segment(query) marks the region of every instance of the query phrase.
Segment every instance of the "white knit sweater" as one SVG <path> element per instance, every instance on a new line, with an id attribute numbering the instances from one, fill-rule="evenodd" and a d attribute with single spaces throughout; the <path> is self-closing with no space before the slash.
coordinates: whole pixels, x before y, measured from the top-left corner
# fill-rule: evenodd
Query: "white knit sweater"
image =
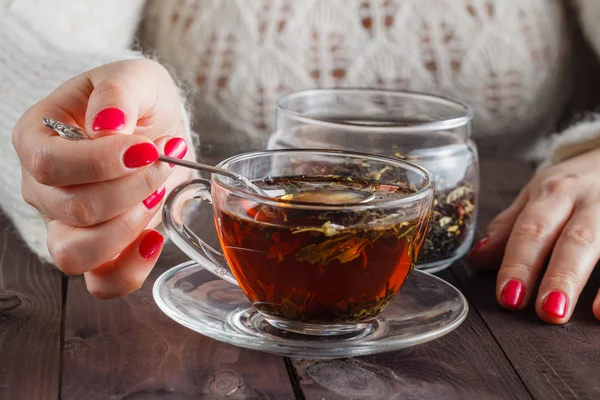
<path id="1" fill-rule="evenodd" d="M 545 140 L 566 101 L 571 52 L 563 2 L 556 0 L 279 0 L 0 0 L 0 157 L 4 163 L 0 173 L 0 204 L 31 249 L 49 261 L 44 225 L 38 213 L 22 200 L 20 189 L 21 169 L 10 139 L 12 128 L 21 114 L 65 80 L 81 72 L 110 61 L 142 55 L 130 51 L 136 31 L 143 47 L 173 69 L 192 99 L 194 121 L 203 141 L 217 145 L 260 149 L 273 127 L 275 99 L 284 92 L 315 86 L 363 86 L 418 90 L 442 94 L 471 103 L 476 111 L 474 135 L 480 147 L 497 147 L 497 152 L 514 151 L 517 142 L 523 155 L 528 151 L 549 165 L 600 145 L 600 121 L 584 122 Z M 591 45 L 600 53 L 600 0 L 573 0 L 579 8 L 581 24 Z"/>

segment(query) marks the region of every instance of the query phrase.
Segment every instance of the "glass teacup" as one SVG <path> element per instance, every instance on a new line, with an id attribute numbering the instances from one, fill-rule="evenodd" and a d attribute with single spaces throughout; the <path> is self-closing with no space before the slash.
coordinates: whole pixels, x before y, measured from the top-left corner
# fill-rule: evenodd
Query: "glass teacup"
<path id="1" fill-rule="evenodd" d="M 310 335 L 336 335 L 354 332 L 363 328 L 380 314 L 395 297 L 413 269 L 427 232 L 433 204 L 434 180 L 425 169 L 409 162 L 389 157 L 337 151 L 315 150 L 278 150 L 242 154 L 225 160 L 218 166 L 246 177 L 265 191 L 270 197 L 258 195 L 227 177 L 214 175 L 211 180 L 195 179 L 178 186 L 165 201 L 163 220 L 168 236 L 190 257 L 223 279 L 239 286 L 261 315 L 272 325 L 283 330 Z M 212 203 L 217 233 L 223 253 L 211 247 L 184 223 L 184 206 L 194 199 Z"/>

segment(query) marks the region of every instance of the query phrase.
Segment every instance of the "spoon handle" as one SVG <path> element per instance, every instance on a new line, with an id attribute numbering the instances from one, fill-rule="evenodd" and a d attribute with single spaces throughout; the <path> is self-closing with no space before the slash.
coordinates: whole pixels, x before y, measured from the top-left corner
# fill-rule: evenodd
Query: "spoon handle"
<path id="1" fill-rule="evenodd" d="M 165 155 L 160 155 L 158 159 L 160 161 L 201 171 L 219 174 L 224 175 L 233 179 L 240 179 L 237 175 L 226 170 L 204 164 L 196 163 L 189 161 L 167 156 Z"/>

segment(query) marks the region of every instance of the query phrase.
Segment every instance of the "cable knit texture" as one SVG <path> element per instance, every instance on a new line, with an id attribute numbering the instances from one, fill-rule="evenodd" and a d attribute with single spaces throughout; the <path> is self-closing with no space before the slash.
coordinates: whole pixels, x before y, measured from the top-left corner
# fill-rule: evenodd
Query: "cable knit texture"
<path id="1" fill-rule="evenodd" d="M 274 124 L 274 103 L 280 95 L 291 90 L 327 86 L 363 86 L 433 92 L 466 101 L 475 108 L 475 135 L 482 150 L 514 154 L 516 140 L 523 150 L 554 125 L 566 98 L 569 63 L 568 35 L 562 2 L 550 0 L 308 0 L 304 1 L 282 0 L 236 1 L 232 0 L 171 1 L 149 0 L 142 32 L 145 46 L 156 50 L 164 61 L 172 65 L 188 83 L 198 88 L 195 104 L 197 125 L 202 127 L 204 141 L 232 148 L 233 142 L 250 141 L 253 148 L 262 148 Z M 228 142 L 221 136 L 228 131 Z"/>
<path id="2" fill-rule="evenodd" d="M 243 150 L 262 147 L 273 129 L 275 100 L 281 93 L 309 87 L 364 86 L 427 91 L 454 97 L 472 104 L 475 110 L 475 137 L 481 149 L 502 154 L 524 153 L 536 140 L 539 144 L 530 155 L 550 165 L 599 145 L 600 124 L 597 120 L 585 121 L 540 143 L 539 139 L 551 130 L 567 98 L 570 61 L 569 36 L 563 2 L 556 0 L 199 0 L 77 0 L 0 0 L 0 119 L 0 156 L 4 163 L 0 179 L 0 204 L 30 247 L 45 260 L 50 259 L 45 242 L 46 229 L 37 211 L 25 204 L 20 195 L 21 170 L 9 136 L 16 121 L 30 107 L 70 77 L 107 62 L 141 55 L 129 50 L 137 30 L 141 43 L 177 72 L 187 86 L 195 112 L 193 118 L 205 140 L 214 145 Z M 582 27 L 593 47 L 600 53 L 600 2 L 596 0 L 573 0 L 580 11 Z"/>

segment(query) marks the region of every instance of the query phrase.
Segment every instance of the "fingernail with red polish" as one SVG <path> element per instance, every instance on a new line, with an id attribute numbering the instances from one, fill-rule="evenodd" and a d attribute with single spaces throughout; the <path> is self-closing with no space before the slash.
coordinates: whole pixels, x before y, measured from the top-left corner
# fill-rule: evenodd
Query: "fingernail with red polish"
<path id="1" fill-rule="evenodd" d="M 152 143 L 141 143 L 130 147 L 124 154 L 123 159 L 124 165 L 128 168 L 137 168 L 145 166 L 154 162 L 158 159 L 159 155 L 157 147 Z"/>
<path id="2" fill-rule="evenodd" d="M 479 241 L 472 249 L 469 254 L 469 260 L 472 264 L 474 260 L 473 258 L 489 240 L 487 237 L 485 237 Z"/>
<path id="3" fill-rule="evenodd" d="M 502 290 L 501 295 L 501 300 L 504 306 L 508 308 L 514 309 L 518 309 L 522 304 L 525 290 L 523 285 L 520 281 L 516 280 L 509 280 L 506 284 Z"/>
<path id="4" fill-rule="evenodd" d="M 168 141 L 165 145 L 165 153 L 167 156 L 174 157 L 179 159 L 183 159 L 183 158 L 187 152 L 188 147 L 184 139 L 178 138 L 173 138 Z M 172 164 L 168 164 L 172 167 L 175 166 Z"/>
<path id="5" fill-rule="evenodd" d="M 151 230 L 143 237 L 140 243 L 139 248 L 139 252 L 142 257 L 148 259 L 152 257 L 160 248 L 164 242 L 164 237 L 157 231 Z"/>
<path id="6" fill-rule="evenodd" d="M 565 316 L 567 307 L 567 298 L 565 294 L 558 291 L 554 291 L 549 293 L 543 302 L 541 307 L 543 311 L 555 317 L 562 318 Z"/>
<path id="7" fill-rule="evenodd" d="M 92 127 L 93 131 L 110 130 L 118 130 L 122 129 L 125 125 L 125 114 L 121 110 L 117 108 L 112 107 L 104 109 L 97 114 L 94 120 Z"/>
<path id="8" fill-rule="evenodd" d="M 485 237 L 479 241 L 473 248 L 471 251 L 471 254 L 477 253 L 489 240 L 489 238 L 487 237 Z"/>
<path id="9" fill-rule="evenodd" d="M 166 192 L 166 188 L 163 186 L 157 190 L 144 200 L 143 199 L 143 204 L 149 209 L 153 209 L 163 198 Z"/>

